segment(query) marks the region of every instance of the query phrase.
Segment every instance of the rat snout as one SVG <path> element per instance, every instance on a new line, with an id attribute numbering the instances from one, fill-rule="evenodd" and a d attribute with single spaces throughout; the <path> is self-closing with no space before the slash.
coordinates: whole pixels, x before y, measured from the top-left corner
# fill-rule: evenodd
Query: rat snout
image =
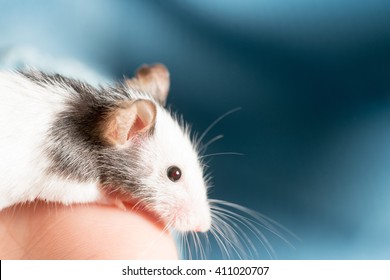
<path id="1" fill-rule="evenodd" d="M 204 224 L 200 225 L 198 225 L 195 229 L 196 232 L 206 232 L 210 229 L 211 225 L 209 224 L 210 225 Z"/>
<path id="2" fill-rule="evenodd" d="M 210 209 L 208 203 L 201 202 L 203 205 L 201 206 L 198 204 L 189 203 L 180 205 L 174 213 L 174 216 L 170 218 L 168 218 L 167 222 L 172 221 L 172 218 L 174 222 L 173 224 L 175 229 L 182 232 L 191 232 L 189 231 L 198 232 L 207 232 L 211 227 L 211 216 Z"/>
<path id="3" fill-rule="evenodd" d="M 196 226 L 194 230 L 197 232 L 207 232 L 211 227 L 211 217 L 209 207 L 207 206 L 204 211 L 201 212 L 199 216 L 201 217 L 199 221 L 198 220 L 198 225 Z"/>

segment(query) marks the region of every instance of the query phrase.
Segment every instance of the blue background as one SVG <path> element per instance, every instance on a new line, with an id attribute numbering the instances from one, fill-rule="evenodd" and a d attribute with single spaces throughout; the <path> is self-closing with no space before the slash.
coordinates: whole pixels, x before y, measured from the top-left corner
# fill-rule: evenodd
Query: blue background
<path id="1" fill-rule="evenodd" d="M 229 116 L 213 128 L 206 139 L 222 133 L 225 137 L 211 146 L 208 152 L 240 152 L 245 156 L 221 156 L 213 158 L 209 163 L 214 179 L 211 197 L 234 202 L 256 210 L 276 220 L 299 236 L 300 241 L 290 237 L 295 250 L 271 234 L 267 233 L 279 259 L 390 259 L 390 1 L 328 0 L 288 0 L 236 1 L 231 0 L 107 1 L 6 1 L 0 0 L 0 60 L 3 68 L 19 66 L 27 62 L 40 68 L 54 69 L 91 79 L 121 79 L 123 75 L 131 76 L 136 68 L 143 63 L 162 62 L 170 69 L 172 82 L 168 103 L 200 132 L 219 116 L 233 108 L 242 107 L 240 111 Z M 222 258 L 219 249 L 213 244 L 208 258 Z M 254 258 L 270 258 L 260 248 Z"/>

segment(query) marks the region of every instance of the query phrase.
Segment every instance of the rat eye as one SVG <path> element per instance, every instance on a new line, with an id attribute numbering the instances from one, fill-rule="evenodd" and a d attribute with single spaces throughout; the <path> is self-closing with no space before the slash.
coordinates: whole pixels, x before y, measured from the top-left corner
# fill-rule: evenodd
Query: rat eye
<path id="1" fill-rule="evenodd" d="M 181 177 L 182 173 L 180 169 L 176 166 L 172 166 L 168 168 L 167 172 L 167 176 L 170 180 L 174 182 L 178 181 Z"/>

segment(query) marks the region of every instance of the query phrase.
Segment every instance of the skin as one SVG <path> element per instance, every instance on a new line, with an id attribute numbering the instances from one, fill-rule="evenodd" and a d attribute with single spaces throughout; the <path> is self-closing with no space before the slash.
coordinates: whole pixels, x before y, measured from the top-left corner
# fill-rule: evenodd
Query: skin
<path id="1" fill-rule="evenodd" d="M 171 234 L 163 230 L 163 226 L 157 222 L 155 217 L 147 213 L 134 212 L 130 210 L 124 211 L 116 207 L 89 204 L 67 206 L 42 202 L 34 202 L 23 206 L 17 205 L 0 211 L 0 259 L 177 259 L 178 255 L 176 247 Z"/>

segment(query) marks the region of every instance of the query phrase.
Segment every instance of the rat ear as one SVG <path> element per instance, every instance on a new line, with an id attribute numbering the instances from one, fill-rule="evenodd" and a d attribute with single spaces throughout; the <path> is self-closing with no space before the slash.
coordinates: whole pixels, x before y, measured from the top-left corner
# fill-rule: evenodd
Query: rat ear
<path id="1" fill-rule="evenodd" d="M 140 87 L 140 89 L 147 91 L 157 101 L 162 105 L 165 106 L 168 93 L 170 85 L 169 72 L 167 68 L 162 64 L 155 64 L 151 66 L 144 65 L 139 68 L 138 69 L 135 77 L 131 79 L 126 79 L 125 82 L 127 86 L 131 87 L 135 85 Z"/>
<path id="2" fill-rule="evenodd" d="M 156 106 L 152 101 L 141 99 L 134 102 L 126 102 L 107 115 L 107 117 L 103 123 L 101 128 L 103 133 L 103 138 L 108 144 L 115 145 L 124 145 L 135 136 L 138 135 L 151 132 L 155 126 L 156 118 Z"/>

